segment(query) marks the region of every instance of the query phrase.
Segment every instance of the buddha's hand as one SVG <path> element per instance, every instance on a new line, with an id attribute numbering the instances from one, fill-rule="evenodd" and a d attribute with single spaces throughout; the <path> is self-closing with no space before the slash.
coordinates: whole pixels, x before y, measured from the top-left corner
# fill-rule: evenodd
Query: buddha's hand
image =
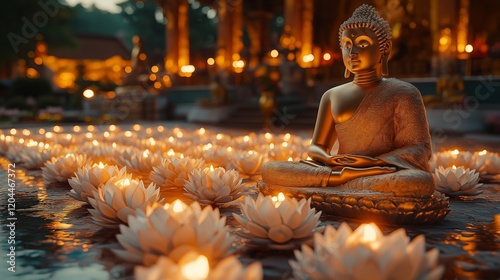
<path id="1" fill-rule="evenodd" d="M 344 154 L 343 155 L 339 155 L 332 157 L 334 158 L 331 159 L 335 161 L 334 165 L 340 165 L 354 167 L 362 167 L 383 166 L 387 166 L 391 165 L 379 159 L 367 156 L 360 155 Z"/>

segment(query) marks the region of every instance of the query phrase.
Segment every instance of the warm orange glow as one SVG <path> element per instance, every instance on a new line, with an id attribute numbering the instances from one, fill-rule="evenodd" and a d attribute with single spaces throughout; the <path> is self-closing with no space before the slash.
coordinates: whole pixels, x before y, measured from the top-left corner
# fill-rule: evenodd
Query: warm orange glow
<path id="1" fill-rule="evenodd" d="M 183 211 L 184 210 L 184 206 L 182 202 L 178 199 L 176 199 L 173 204 L 173 208 L 172 209 L 174 213 L 179 213 Z"/>
<path id="2" fill-rule="evenodd" d="M 208 277 L 210 268 L 209 263 L 207 257 L 203 256 L 204 255 L 199 255 L 195 260 L 182 264 L 180 269 L 181 271 L 182 277 L 185 279 L 196 280 L 200 280 L 205 279 Z"/>
<path id="3" fill-rule="evenodd" d="M 58 133 L 62 131 L 62 128 L 59 126 L 54 126 L 53 129 L 54 132 Z"/>
<path id="4" fill-rule="evenodd" d="M 139 59 L 142 60 L 146 60 L 147 56 L 145 53 L 140 53 L 139 55 Z"/>
<path id="5" fill-rule="evenodd" d="M 93 90 L 89 89 L 85 89 L 87 90 L 84 90 L 83 95 L 85 98 L 90 99 L 95 95 Z"/>
<path id="6" fill-rule="evenodd" d="M 131 73 L 132 69 L 132 67 L 130 66 L 126 66 L 124 69 L 125 72 L 127 73 Z"/>
<path id="7" fill-rule="evenodd" d="M 37 56 L 34 60 L 35 64 L 40 65 L 44 62 L 43 61 L 42 58 L 38 57 Z"/>
<path id="8" fill-rule="evenodd" d="M 277 208 L 281 205 L 281 203 L 286 199 L 283 193 L 281 192 L 276 196 L 272 196 L 271 199 L 276 209 Z"/>
<path id="9" fill-rule="evenodd" d="M 28 78 L 37 78 L 38 76 L 38 71 L 36 69 L 32 68 L 28 68 L 26 73 Z"/>
<path id="10" fill-rule="evenodd" d="M 98 167 L 100 169 L 104 169 L 105 166 L 104 165 L 102 162 L 99 162 Z"/>
<path id="11" fill-rule="evenodd" d="M 302 59 L 304 63 L 308 63 L 314 61 L 315 58 L 313 54 L 308 54 L 304 56 L 303 57 Z"/>
<path id="12" fill-rule="evenodd" d="M 159 67 L 155 65 L 151 67 L 151 72 L 156 73 L 159 71 Z"/>
<path id="13" fill-rule="evenodd" d="M 274 49 L 270 52 L 270 56 L 274 58 L 276 58 L 280 55 L 279 54 L 278 50 Z"/>
<path id="14" fill-rule="evenodd" d="M 487 154 L 487 150 L 484 150 L 480 152 L 479 151 L 478 155 L 483 156 Z"/>
<path id="15" fill-rule="evenodd" d="M 452 169 L 456 170 L 458 168 L 454 165 L 453 164 Z"/>
<path id="16" fill-rule="evenodd" d="M 376 230 L 371 224 L 367 224 L 365 225 L 361 225 L 364 226 L 363 231 L 363 235 L 361 239 L 362 242 L 364 243 L 368 243 L 375 242 L 377 238 L 376 234 Z"/>
<path id="17" fill-rule="evenodd" d="M 468 53 L 472 53 L 474 48 L 473 47 L 471 44 L 469 44 L 465 46 L 465 51 Z"/>
<path id="18" fill-rule="evenodd" d="M 13 127 L 10 131 L 11 136 L 12 135 L 16 135 L 17 134 L 17 130 L 14 128 Z"/>
<path id="19" fill-rule="evenodd" d="M 154 86 L 155 89 L 160 89 L 162 86 L 161 82 L 156 81 L 153 86 Z"/>
<path id="20" fill-rule="evenodd" d="M 137 131 L 141 130 L 141 126 L 138 124 L 134 124 L 133 126 L 133 130 L 136 131 Z"/>
<path id="21" fill-rule="evenodd" d="M 124 134 L 126 137 L 131 137 L 132 136 L 132 132 L 130 131 L 125 131 Z"/>
<path id="22" fill-rule="evenodd" d="M 331 58 L 331 54 L 329 53 L 325 53 L 323 54 L 323 58 L 325 61 L 329 61 Z"/>
<path id="23" fill-rule="evenodd" d="M 150 73 L 149 78 L 151 81 L 155 81 L 157 77 L 155 74 L 151 74 Z"/>
<path id="24" fill-rule="evenodd" d="M 207 63 L 208 65 L 213 66 L 215 63 L 215 59 L 211 57 L 207 59 Z"/>
<path id="25" fill-rule="evenodd" d="M 79 131 L 80 133 L 81 129 L 79 126 L 74 126 L 73 129 L 73 131 L 78 133 Z"/>

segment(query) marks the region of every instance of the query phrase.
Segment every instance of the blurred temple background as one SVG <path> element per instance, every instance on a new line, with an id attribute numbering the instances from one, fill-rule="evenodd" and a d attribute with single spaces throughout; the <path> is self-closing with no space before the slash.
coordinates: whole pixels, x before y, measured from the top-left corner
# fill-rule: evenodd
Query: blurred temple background
<path id="1" fill-rule="evenodd" d="M 409 81 L 419 88 L 427 105 L 431 126 L 462 132 L 477 131 L 500 132 L 500 19 L 500 3 L 496 0 L 471 1 L 467 0 L 158 0 L 127 0 L 105 1 L 79 0 L 21 0 L 4 2 L 1 9 L 0 74 L 0 122 L 31 121 L 57 121 L 78 122 L 180 119 L 224 125 L 242 125 L 258 127 L 269 124 L 312 128 L 321 94 L 330 87 L 346 82 L 338 38 L 338 28 L 352 13 L 354 9 L 364 3 L 371 4 L 389 21 L 393 36 L 393 48 L 389 64 L 391 76 Z"/>

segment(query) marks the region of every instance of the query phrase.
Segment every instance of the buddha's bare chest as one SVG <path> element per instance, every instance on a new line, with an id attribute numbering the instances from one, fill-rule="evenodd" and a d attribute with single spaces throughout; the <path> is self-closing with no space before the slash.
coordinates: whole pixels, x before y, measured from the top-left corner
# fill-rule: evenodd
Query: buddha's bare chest
<path id="1" fill-rule="evenodd" d="M 356 87 L 348 90 L 351 92 L 339 92 L 336 94 L 332 94 L 331 99 L 331 110 L 335 123 L 341 123 L 346 121 L 351 118 L 360 106 L 366 94 L 364 90 Z"/>

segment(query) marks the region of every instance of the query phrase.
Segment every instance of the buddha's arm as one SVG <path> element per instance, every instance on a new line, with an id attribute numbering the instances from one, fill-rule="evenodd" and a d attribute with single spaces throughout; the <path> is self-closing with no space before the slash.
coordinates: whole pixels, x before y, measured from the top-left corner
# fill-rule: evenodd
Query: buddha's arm
<path id="1" fill-rule="evenodd" d="M 401 93 L 396 100 L 396 105 L 394 111 L 394 145 L 396 149 L 388 153 L 380 155 L 377 158 L 401 168 L 410 169 L 417 168 L 425 171 L 429 171 L 429 167 L 428 162 L 432 154 L 431 149 L 431 140 L 425 110 L 420 93 L 417 89 L 412 87 L 412 91 L 405 93 Z"/>
<path id="2" fill-rule="evenodd" d="M 335 124 L 331 110 L 330 92 L 326 92 L 322 97 L 319 106 L 318 113 L 311 143 L 308 152 L 309 157 L 314 160 L 322 163 L 328 165 L 332 165 L 332 160 L 333 156 L 330 154 L 330 150 L 337 138 L 337 135 L 335 129 Z"/>

